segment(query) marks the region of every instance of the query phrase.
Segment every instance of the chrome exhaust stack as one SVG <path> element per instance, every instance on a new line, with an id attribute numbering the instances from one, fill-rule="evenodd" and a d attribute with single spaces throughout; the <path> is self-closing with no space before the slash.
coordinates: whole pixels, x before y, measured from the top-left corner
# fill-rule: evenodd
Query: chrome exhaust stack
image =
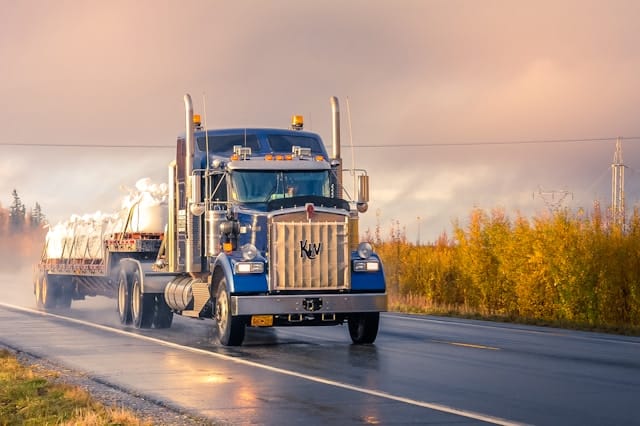
<path id="1" fill-rule="evenodd" d="M 194 116 L 192 99 L 189 94 L 185 94 L 184 98 L 185 110 L 185 128 L 186 132 L 185 143 L 186 144 L 185 167 L 186 223 L 185 262 L 185 268 L 186 272 L 201 272 L 200 241 L 200 234 L 201 226 L 195 221 L 199 219 L 192 212 L 192 206 L 200 202 L 200 199 L 193 199 L 200 193 L 199 188 L 192 188 L 199 183 L 199 179 L 192 178 L 195 146 L 194 125 Z"/>

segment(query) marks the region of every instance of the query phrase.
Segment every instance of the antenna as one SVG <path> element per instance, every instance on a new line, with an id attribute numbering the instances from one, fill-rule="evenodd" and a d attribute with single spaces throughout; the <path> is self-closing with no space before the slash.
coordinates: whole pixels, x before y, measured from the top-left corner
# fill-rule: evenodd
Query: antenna
<path id="1" fill-rule="evenodd" d="M 356 184 L 355 161 L 355 156 L 353 143 L 352 128 L 352 124 L 350 108 L 350 100 L 348 95 L 346 99 L 347 107 L 347 115 L 348 121 L 349 135 L 351 151 L 351 157 L 352 163 L 351 172 L 350 172 L 353 178 L 353 182 L 354 194 L 357 188 Z"/>
<path id="2" fill-rule="evenodd" d="M 623 164 L 622 151 L 622 137 L 618 137 L 616 141 L 616 150 L 614 154 L 613 162 L 611 166 L 612 170 L 612 198 L 611 211 L 613 224 L 622 227 L 625 225 L 625 205 L 624 182 L 624 170 L 626 166 Z"/>
<path id="3" fill-rule="evenodd" d="M 210 160 L 209 149 L 209 145 L 207 120 L 206 103 L 206 99 L 204 91 L 202 95 L 203 101 L 203 109 L 204 121 L 205 139 L 206 155 L 207 173 L 209 172 L 210 166 L 209 162 Z"/>

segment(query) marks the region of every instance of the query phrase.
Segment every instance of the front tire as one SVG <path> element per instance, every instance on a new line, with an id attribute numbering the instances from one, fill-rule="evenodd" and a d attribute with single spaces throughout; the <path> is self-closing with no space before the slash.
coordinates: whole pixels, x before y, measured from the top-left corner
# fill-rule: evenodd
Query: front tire
<path id="1" fill-rule="evenodd" d="M 142 292 L 140 271 L 136 271 L 133 275 L 131 298 L 131 313 L 133 325 L 137 328 L 151 328 L 154 317 L 154 294 L 144 293 Z"/>
<path id="2" fill-rule="evenodd" d="M 351 314 L 348 319 L 348 325 L 350 336 L 354 344 L 370 344 L 374 342 L 377 336 L 379 325 L 379 312 L 366 312 L 364 313 Z"/>
<path id="3" fill-rule="evenodd" d="M 230 304 L 230 295 L 227 288 L 226 279 L 222 278 L 219 283 L 216 295 L 215 317 L 218 336 L 221 344 L 225 346 L 238 346 L 242 344 L 245 334 L 245 325 L 241 317 L 231 315 Z"/>

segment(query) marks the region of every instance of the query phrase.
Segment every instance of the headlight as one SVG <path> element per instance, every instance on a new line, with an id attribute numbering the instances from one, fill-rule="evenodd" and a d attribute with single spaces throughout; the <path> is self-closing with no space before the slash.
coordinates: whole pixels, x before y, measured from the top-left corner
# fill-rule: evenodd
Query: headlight
<path id="1" fill-rule="evenodd" d="M 239 274 L 253 274 L 264 273 L 264 263 L 260 262 L 239 262 L 235 264 L 235 272 Z"/>
<path id="2" fill-rule="evenodd" d="M 370 257 L 373 251 L 373 249 L 370 243 L 366 242 L 361 242 L 363 243 L 360 243 L 357 249 L 358 256 L 362 259 L 366 259 Z"/>
<path id="3" fill-rule="evenodd" d="M 377 272 L 380 268 L 380 263 L 376 260 L 371 260 L 367 261 L 363 260 L 353 260 L 353 272 Z"/>
<path id="4" fill-rule="evenodd" d="M 242 255 L 244 261 L 250 261 L 256 258 L 258 254 L 258 250 L 257 249 L 253 244 L 249 243 L 247 243 L 241 247 L 241 251 Z"/>

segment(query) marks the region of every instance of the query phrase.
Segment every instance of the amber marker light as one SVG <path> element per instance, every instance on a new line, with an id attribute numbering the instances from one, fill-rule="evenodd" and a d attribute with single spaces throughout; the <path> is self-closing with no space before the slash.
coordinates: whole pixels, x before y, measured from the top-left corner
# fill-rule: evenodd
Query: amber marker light
<path id="1" fill-rule="evenodd" d="M 304 125 L 303 115 L 293 115 L 292 118 L 291 127 L 296 130 L 302 130 Z"/>

